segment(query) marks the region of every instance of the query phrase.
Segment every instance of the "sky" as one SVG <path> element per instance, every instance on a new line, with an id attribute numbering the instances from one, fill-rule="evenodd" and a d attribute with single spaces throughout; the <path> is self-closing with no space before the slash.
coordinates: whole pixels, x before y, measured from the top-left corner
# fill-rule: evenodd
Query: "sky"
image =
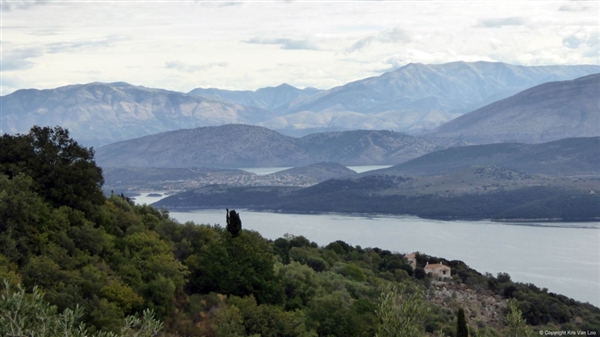
<path id="1" fill-rule="evenodd" d="M 1 96 L 26 88 L 48 89 L 67 85 L 94 82 L 126 82 L 136 85 L 186 92 L 198 87 L 237 90 L 250 90 L 287 83 L 300 88 L 311 87 L 326 89 L 396 69 L 410 63 L 437 64 L 458 61 L 486 61 L 525 65 L 553 65 L 600 64 L 600 1 L 341 1 L 307 0 L 271 1 L 147 1 L 125 0 L 67 1 L 40 0 L 22 1 L 1 0 Z"/>

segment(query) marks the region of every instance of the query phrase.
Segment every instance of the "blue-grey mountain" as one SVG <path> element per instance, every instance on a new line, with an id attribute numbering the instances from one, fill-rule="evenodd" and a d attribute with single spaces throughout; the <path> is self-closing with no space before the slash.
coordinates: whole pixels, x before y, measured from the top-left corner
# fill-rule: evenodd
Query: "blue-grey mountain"
<path id="1" fill-rule="evenodd" d="M 253 91 L 228 91 L 216 89 L 195 89 L 190 94 L 131 85 L 126 83 L 92 83 L 45 90 L 27 89 L 0 97 L 3 113 L 1 117 L 2 133 L 26 133 L 33 125 L 50 126 L 60 125 L 69 129 L 72 137 L 86 145 L 99 145 L 177 129 L 240 123 L 262 126 L 287 134 L 300 135 L 322 131 L 367 130 L 391 130 L 405 132 L 416 132 L 423 129 L 432 129 L 462 114 L 536 85 L 550 81 L 570 80 L 583 76 L 600 72 L 600 66 L 552 66 L 536 67 L 516 66 L 500 63 L 477 62 L 473 63 L 457 62 L 437 65 L 411 64 L 396 70 L 325 91 L 309 88 L 301 90 L 285 84 Z"/>
<path id="2" fill-rule="evenodd" d="M 560 176 L 600 176 L 600 137 L 581 137 L 564 139 L 556 141 L 538 144 L 507 143 L 465 146 L 451 148 L 433 152 L 386 169 L 371 171 L 364 174 L 411 175 L 439 175 L 481 166 L 497 166 L 531 174 L 540 174 Z"/>
<path id="3" fill-rule="evenodd" d="M 190 95 L 201 97 L 212 100 L 216 100 L 250 107 L 254 107 L 269 110 L 280 110 L 290 103 L 302 98 L 308 97 L 322 91 L 314 88 L 299 89 L 285 83 L 275 87 L 269 87 L 261 88 L 255 91 L 234 91 L 211 88 L 206 89 L 202 88 L 196 88 L 189 92 Z"/>
<path id="4" fill-rule="evenodd" d="M 518 142 L 535 143 L 544 142 L 571 137 L 585 137 L 600 136 L 600 74 L 595 74 L 572 80 L 546 83 L 526 90 L 515 95 L 466 114 L 439 127 L 430 134 L 435 137 L 479 144 L 506 142 Z"/>
<path id="5" fill-rule="evenodd" d="M 431 129 L 463 114 L 545 82 L 568 80 L 600 72 L 600 66 L 518 66 L 501 63 L 479 62 L 455 62 L 435 65 L 410 64 L 396 70 L 377 76 L 349 83 L 317 94 L 290 104 L 282 115 L 260 124 L 273 129 L 315 128 L 317 126 L 345 129 L 368 128 L 376 129 L 411 130 Z"/>
<path id="6" fill-rule="evenodd" d="M 3 110 L 2 119 L 2 132 L 13 133 L 26 133 L 33 125 L 48 126 L 58 125 L 68 128 L 72 137 L 86 145 L 100 145 L 166 131 L 200 126 L 219 125 L 230 123 L 252 123 L 269 116 L 269 112 L 258 108 L 247 107 L 160 89 L 154 89 L 118 82 L 120 83 L 92 83 L 80 85 L 73 85 L 47 90 L 38 90 L 34 89 L 20 90 L 0 98 Z"/>
<path id="7" fill-rule="evenodd" d="M 206 127 L 166 132 L 111 144 L 97 149 L 96 160 L 101 166 L 112 167 L 218 167 L 225 168 L 248 167 L 273 167 L 302 166 L 327 161 L 331 161 L 347 165 L 367 165 L 399 163 L 433 151 L 437 146 L 427 140 L 391 131 L 363 130 L 315 134 L 299 138 L 290 137 L 262 127 L 247 125 L 226 125 L 217 127 Z"/>

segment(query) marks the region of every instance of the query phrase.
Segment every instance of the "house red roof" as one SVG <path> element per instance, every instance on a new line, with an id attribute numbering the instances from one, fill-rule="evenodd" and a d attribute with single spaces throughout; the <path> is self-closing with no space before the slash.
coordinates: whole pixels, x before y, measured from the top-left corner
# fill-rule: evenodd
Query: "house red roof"
<path id="1" fill-rule="evenodd" d="M 437 269 L 441 268 L 442 269 L 446 269 L 450 270 L 451 268 L 445 265 L 441 264 L 427 264 L 424 269 Z"/>

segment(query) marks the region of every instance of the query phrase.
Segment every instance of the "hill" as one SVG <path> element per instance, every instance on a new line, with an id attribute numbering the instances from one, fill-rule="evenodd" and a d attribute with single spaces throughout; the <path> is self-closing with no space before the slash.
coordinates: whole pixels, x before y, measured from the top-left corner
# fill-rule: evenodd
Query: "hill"
<path id="1" fill-rule="evenodd" d="M 343 165 L 331 162 L 322 162 L 302 167 L 297 167 L 277 172 L 269 175 L 270 177 L 277 178 L 282 178 L 286 176 L 303 176 L 312 179 L 316 183 L 331 179 L 338 179 L 351 177 L 357 175 L 357 173 Z"/>
<path id="2" fill-rule="evenodd" d="M 342 129 L 375 128 L 399 130 L 418 130 L 435 127 L 463 114 L 545 82 L 570 80 L 583 76 L 600 72 L 600 66 L 518 66 L 501 63 L 479 62 L 454 62 L 439 65 L 410 64 L 393 71 L 387 72 L 381 75 L 349 83 L 294 102 L 280 111 L 281 115 L 261 124 L 267 127 L 275 129 L 313 128 L 317 126 L 337 127 Z"/>
<path id="3" fill-rule="evenodd" d="M 96 157 L 101 166 L 112 167 L 220 167 L 224 168 L 304 166 L 319 162 L 330 161 L 341 163 L 345 165 L 367 165 L 397 163 L 416 157 L 433 150 L 436 146 L 429 141 L 399 133 L 388 131 L 371 131 L 365 130 L 325 133 L 296 138 L 286 136 L 262 127 L 246 125 L 225 125 L 217 127 L 210 127 L 173 131 L 120 142 L 102 147 L 97 150 Z"/>
<path id="4" fill-rule="evenodd" d="M 433 187 L 434 179 L 372 175 L 351 179 L 329 180 L 313 186 L 304 188 L 267 186 L 243 187 L 212 185 L 179 193 L 156 202 L 152 206 L 176 210 L 211 209 L 229 207 L 250 208 L 254 210 L 300 213 L 328 213 L 412 215 L 426 218 L 448 220 L 473 220 L 492 219 L 506 221 L 561 221 L 565 222 L 596 221 L 600 218 L 600 196 L 597 192 L 600 186 L 599 180 L 583 182 L 576 189 L 566 181 L 525 179 L 519 180 L 481 179 L 474 184 L 474 179 L 464 183 L 447 181 L 442 176 L 436 181 L 445 183 Z M 590 185 L 596 190 L 590 194 Z"/>
<path id="5" fill-rule="evenodd" d="M 259 175 L 236 169 L 192 168 L 160 168 L 150 167 L 146 168 L 134 167 L 124 167 L 120 168 L 110 167 L 104 167 L 103 172 L 105 179 L 104 191 L 107 193 L 112 190 L 118 193 L 124 192 L 126 196 L 133 191 L 144 191 L 181 190 L 216 184 L 223 184 L 233 186 L 299 186 L 303 187 L 310 186 L 329 179 L 353 177 L 358 174 L 338 163 L 324 162 L 302 167 L 297 167 L 267 175 Z"/>
<path id="6" fill-rule="evenodd" d="M 522 144 L 516 143 L 464 146 L 451 148 L 430 153 L 406 162 L 385 169 L 368 172 L 364 175 L 373 174 L 406 175 L 437 175 L 462 170 L 476 166 L 499 166 L 528 173 L 564 176 L 587 175 L 600 176 L 600 137 L 583 137 L 566 139 L 540 144 Z"/>
<path id="7" fill-rule="evenodd" d="M 93 83 L 67 86 L 54 89 L 42 90 L 30 89 L 17 91 L 9 95 L 0 97 L 0 103 L 3 107 L 2 132 L 11 133 L 26 133 L 33 125 L 48 126 L 59 125 L 70 130 L 71 136 L 84 144 L 96 146 L 123 140 L 171 130 L 229 123 L 251 123 L 271 115 L 268 111 L 208 99 L 171 91 L 141 87 L 121 82 L 115 83 Z"/>
<path id="8" fill-rule="evenodd" d="M 515 95 L 466 114 L 439 127 L 430 134 L 434 137 L 457 140 L 479 144 L 510 142 L 519 142 L 534 143 L 551 141 L 571 137 L 585 137 L 600 136 L 600 106 L 598 97 L 600 97 L 600 74 L 595 74 L 568 81 L 552 82 L 543 84 L 519 93 Z"/>

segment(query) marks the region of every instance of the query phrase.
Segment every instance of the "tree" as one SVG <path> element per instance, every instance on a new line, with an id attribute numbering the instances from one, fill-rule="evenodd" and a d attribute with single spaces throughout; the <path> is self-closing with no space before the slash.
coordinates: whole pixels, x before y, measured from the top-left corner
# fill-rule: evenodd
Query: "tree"
<path id="1" fill-rule="evenodd" d="M 256 232 L 242 231 L 238 237 L 232 238 L 223 230 L 216 227 L 214 231 L 220 231 L 220 240 L 209 243 L 201 247 L 187 258 L 185 262 L 191 273 L 188 285 L 190 291 L 202 293 L 215 292 L 243 297 L 249 295 L 254 295 L 259 304 L 264 303 L 274 304 L 283 302 L 283 290 L 280 277 L 274 272 L 274 257 L 267 241 Z"/>
<path id="2" fill-rule="evenodd" d="M 104 182 L 101 169 L 95 164 L 93 147 L 89 149 L 81 146 L 74 140 L 70 138 L 67 130 L 58 126 L 54 128 L 34 126 L 27 135 L 14 135 L 4 134 L 0 139 L 0 173 L 4 173 L 11 179 L 22 173 L 33 178 L 35 192 L 55 207 L 66 206 L 83 211 L 89 215 L 95 206 L 102 205 L 105 200 L 101 187 Z"/>
<path id="3" fill-rule="evenodd" d="M 457 314 L 457 324 L 456 337 L 468 337 L 469 335 L 465 317 L 465 314 L 463 308 L 459 308 Z"/>
<path id="4" fill-rule="evenodd" d="M 424 335 L 424 329 L 422 325 L 422 321 L 428 311 L 423 300 L 424 294 L 423 290 L 419 286 L 412 294 L 408 292 L 405 283 L 399 289 L 388 284 L 380 296 L 381 301 L 376 313 L 380 321 L 376 337 L 415 337 Z"/>
<path id="5" fill-rule="evenodd" d="M 522 315 L 522 312 L 519 308 L 519 303 L 515 298 L 507 300 L 507 311 L 504 318 L 504 322 L 507 327 L 507 332 L 506 336 L 514 337 L 521 336 L 531 336 L 532 332 L 526 328 L 525 320 Z"/>
<path id="6" fill-rule="evenodd" d="M 227 208 L 227 214 L 226 218 L 227 224 L 227 228 L 226 226 L 227 231 L 231 233 L 232 237 L 234 237 L 234 238 L 238 236 L 242 229 L 242 223 L 238 213 L 233 210 L 229 211 Z"/>

